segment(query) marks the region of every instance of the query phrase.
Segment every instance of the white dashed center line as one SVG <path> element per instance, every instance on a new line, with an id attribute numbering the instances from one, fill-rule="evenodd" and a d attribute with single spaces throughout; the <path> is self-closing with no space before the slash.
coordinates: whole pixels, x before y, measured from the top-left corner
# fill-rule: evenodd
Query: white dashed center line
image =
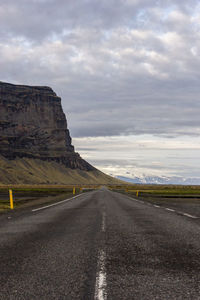
<path id="1" fill-rule="evenodd" d="M 106 216 L 105 212 L 103 212 L 102 221 L 102 232 L 105 232 L 106 222 Z"/>
<path id="2" fill-rule="evenodd" d="M 102 250 L 101 250 L 99 255 L 98 262 L 98 270 L 96 278 L 95 295 L 95 300 L 105 300 L 107 299 L 106 286 L 106 272 L 105 267 L 106 255 L 104 251 Z"/>
<path id="3" fill-rule="evenodd" d="M 155 206 L 154 207 L 159 208 L 161 207 L 157 205 L 153 205 Z"/>
<path id="4" fill-rule="evenodd" d="M 97 270 L 96 278 L 95 291 L 95 295 L 94 299 L 97 300 L 107 300 L 106 285 L 107 287 L 106 278 L 106 266 L 105 268 L 106 260 L 106 254 L 105 250 L 101 249 L 99 253 L 98 259 Z M 106 214 L 107 213 L 103 212 L 102 219 L 102 224 L 101 229 L 103 233 L 106 231 Z"/>

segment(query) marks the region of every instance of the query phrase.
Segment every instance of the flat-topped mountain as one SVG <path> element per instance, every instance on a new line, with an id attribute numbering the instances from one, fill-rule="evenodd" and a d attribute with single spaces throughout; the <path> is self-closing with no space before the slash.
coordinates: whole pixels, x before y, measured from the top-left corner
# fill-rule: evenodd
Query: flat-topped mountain
<path id="1" fill-rule="evenodd" d="M 47 87 L 34 86 L 16 85 L 0 82 L 0 154 L 9 159 L 14 159 L 18 157 L 38 158 L 43 160 L 54 161 L 61 163 L 70 168 L 76 168 L 84 170 L 90 170 L 95 169 L 85 161 L 80 158 L 79 154 L 74 152 L 74 148 L 71 143 L 71 139 L 67 124 L 66 118 L 61 105 L 61 100 L 51 88 Z"/>
<path id="2" fill-rule="evenodd" d="M 71 143 L 71 139 L 69 131 L 67 127 L 67 121 L 61 105 L 61 98 L 49 87 L 17 85 L 6 83 L 0 81 L 0 184 L 19 183 L 32 183 L 39 184 L 44 183 L 63 184 L 74 183 L 79 184 L 84 183 L 117 183 L 120 181 L 101 172 L 82 159 L 79 154 L 75 152 Z"/>

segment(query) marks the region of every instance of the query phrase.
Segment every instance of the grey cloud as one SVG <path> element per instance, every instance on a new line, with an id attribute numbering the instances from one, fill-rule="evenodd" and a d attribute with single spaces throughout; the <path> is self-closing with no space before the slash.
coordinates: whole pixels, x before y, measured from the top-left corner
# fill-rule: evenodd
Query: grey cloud
<path id="1" fill-rule="evenodd" d="M 200 119 L 200 89 L 199 85 L 200 71 L 200 27 L 199 23 L 200 9 L 198 0 L 100 0 L 0 0 L 0 80 L 16 83 L 51 86 L 62 99 L 62 104 L 67 117 L 69 128 L 76 148 L 84 158 L 104 171 L 114 174 L 160 174 L 178 174 L 190 176 L 199 175 L 199 153 Z"/>
<path id="2" fill-rule="evenodd" d="M 200 133 L 199 115 L 200 111 L 199 90 L 200 62 L 199 56 L 200 46 L 197 32 L 191 20 L 196 7 L 197 1 L 190 1 L 190 7 L 187 1 L 152 1 L 147 0 L 139 1 L 125 0 L 99 1 L 95 0 L 85 1 L 53 1 L 21 0 L 17 1 L 7 0 L 0 3 L 0 28 L 1 33 L 0 46 L 0 67 L 1 80 L 29 84 L 51 85 L 61 98 L 67 117 L 72 136 L 104 136 L 138 134 L 170 135 L 175 136 L 186 134 L 195 135 Z M 181 25 L 179 18 L 185 18 L 185 23 Z M 175 14 L 169 15 L 174 10 Z"/>
<path id="3" fill-rule="evenodd" d="M 87 1 L 83 0 L 79 1 L 67 0 L 69 1 L 62 0 L 46 1 L 20 0 L 18 1 L 1 1 L 0 7 L 1 9 L 1 33 L 17 34 L 31 38 L 36 40 L 45 37 L 54 32 L 56 33 L 60 33 L 64 30 L 70 30 L 76 27 L 86 27 L 90 26 L 98 28 L 111 28 L 113 23 L 124 22 L 127 16 L 134 16 L 138 7 L 138 4 L 123 4 L 121 0 L 100 1 L 94 0 Z M 148 3 L 148 1 L 139 1 L 142 3 Z M 130 14 L 130 7 L 134 9 Z"/>
<path id="4" fill-rule="evenodd" d="M 41 41 L 42 38 L 48 37 L 55 33 L 61 33 L 64 31 L 70 31 L 77 27 L 86 28 L 90 27 L 100 29 L 112 29 L 116 27 L 125 26 L 131 27 L 140 26 L 147 26 L 152 25 L 150 12 L 147 10 L 156 7 L 161 8 L 161 9 L 176 5 L 181 10 L 188 12 L 192 5 L 199 2 L 194 0 L 190 0 L 190 5 L 188 5 L 188 1 L 181 1 L 177 0 L 163 1 L 143 0 L 135 1 L 113 0 L 88 0 L 75 1 L 73 0 L 47 0 L 49 1 L 23 0 L 14 1 L 12 0 L 2 0 L 0 4 L 0 20 L 1 36 L 10 36 L 14 35 L 24 36 L 29 39 L 37 40 Z"/>

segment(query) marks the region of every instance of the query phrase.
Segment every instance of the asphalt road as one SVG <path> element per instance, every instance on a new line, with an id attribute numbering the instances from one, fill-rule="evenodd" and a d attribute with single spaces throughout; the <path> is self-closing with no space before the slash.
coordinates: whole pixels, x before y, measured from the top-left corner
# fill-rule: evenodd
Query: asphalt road
<path id="1" fill-rule="evenodd" d="M 95 299 L 103 300 L 110 299 L 114 300 L 149 299 L 169 300 L 180 299 L 200 299 L 200 219 L 192 215 L 163 207 L 159 207 L 133 199 L 121 194 L 102 189 L 80 195 L 72 200 L 38 210 L 26 210 L 0 215 L 0 300 L 21 300 L 82 299 L 80 300 Z"/>

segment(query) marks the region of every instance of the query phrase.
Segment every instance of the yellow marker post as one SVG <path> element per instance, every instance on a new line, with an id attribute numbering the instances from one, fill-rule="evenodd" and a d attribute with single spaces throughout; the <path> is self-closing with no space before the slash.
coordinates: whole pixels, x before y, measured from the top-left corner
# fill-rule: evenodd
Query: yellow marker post
<path id="1" fill-rule="evenodd" d="M 75 187 L 73 187 L 73 195 L 75 195 L 76 191 Z"/>
<path id="2" fill-rule="evenodd" d="M 139 194 L 139 191 L 136 191 L 136 195 L 138 198 Z"/>
<path id="3" fill-rule="evenodd" d="M 14 209 L 13 200 L 13 194 L 11 189 L 9 189 L 10 205 L 10 209 Z"/>
<path id="4" fill-rule="evenodd" d="M 82 192 L 82 188 L 81 186 L 79 192 L 81 193 Z"/>

